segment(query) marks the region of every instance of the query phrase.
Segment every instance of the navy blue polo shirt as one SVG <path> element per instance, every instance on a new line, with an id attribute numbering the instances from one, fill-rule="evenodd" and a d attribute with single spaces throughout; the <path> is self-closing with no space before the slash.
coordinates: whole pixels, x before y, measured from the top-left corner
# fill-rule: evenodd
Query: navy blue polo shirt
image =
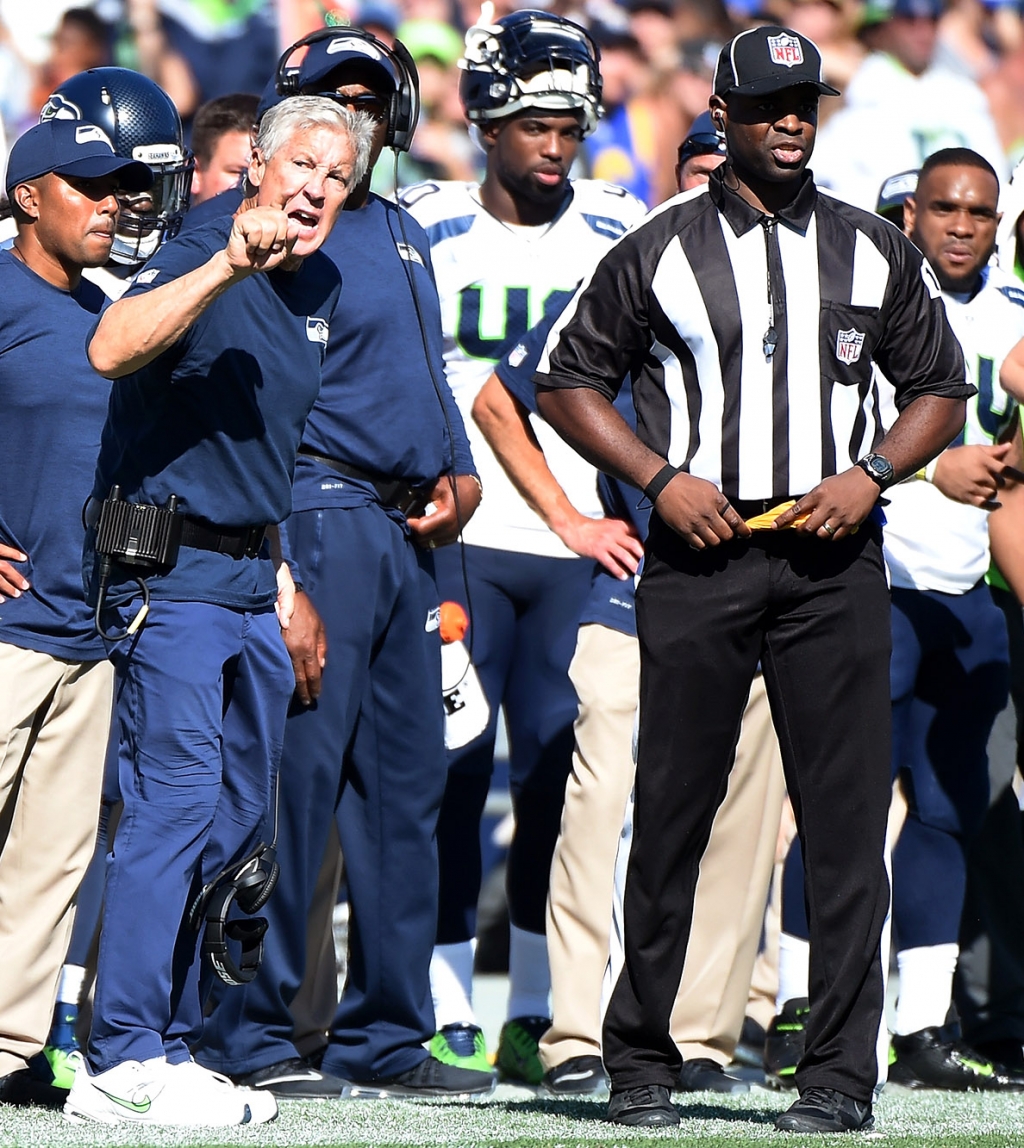
<path id="1" fill-rule="evenodd" d="M 407 211 L 373 193 L 362 208 L 343 211 L 322 249 L 341 269 L 344 284 L 333 316 L 321 391 L 303 434 L 303 445 L 314 453 L 344 462 L 381 477 L 403 479 L 411 485 L 431 485 L 442 473 L 476 474 L 461 413 L 452 396 L 444 369 L 440 305 L 430 260 L 430 246 L 422 227 Z M 309 457 L 298 456 L 293 495 L 295 511 L 361 505 L 376 498 L 370 485 L 341 475 Z M 239 207 L 243 192 L 232 188 L 194 208 L 186 217 L 186 229 Z"/>
<path id="2" fill-rule="evenodd" d="M 103 498 L 116 483 L 131 501 L 163 505 L 173 493 L 181 511 L 215 524 L 234 527 L 281 522 L 290 512 L 295 458 L 305 421 L 318 392 L 332 313 L 341 287 L 335 263 L 317 251 L 295 270 L 253 274 L 217 297 L 178 342 L 141 370 L 113 383 L 93 494 Z M 183 546 L 175 569 L 148 580 L 153 597 L 203 601 L 249 610 L 271 605 L 277 592 L 273 564 L 264 559 L 235 559 Z M 156 289 L 199 267 L 224 248 L 233 220 L 226 215 L 185 233 L 161 249 L 134 280 L 125 297 Z"/>
<path id="3" fill-rule="evenodd" d="M 339 459 L 375 475 L 403 479 L 411 485 L 431 485 L 441 473 L 476 474 L 463 421 L 445 378 L 440 307 L 432 272 L 429 243 L 421 226 L 405 210 L 373 193 L 363 207 L 342 213 L 323 249 L 343 273 L 343 288 L 331 325 L 322 389 L 303 433 L 303 447 L 326 457 Z M 311 459 L 300 455 L 295 474 L 294 509 L 303 510 L 364 504 L 370 496 L 365 485 L 345 478 Z"/>
<path id="4" fill-rule="evenodd" d="M 93 629 L 92 614 L 83 597 L 81 562 L 83 537 L 82 508 L 92 484 L 111 384 L 93 371 L 86 357 L 87 339 L 106 300 L 100 288 L 83 279 L 74 292 L 63 291 L 41 279 L 8 250 L 0 252 L 0 413 L 4 444 L 0 454 L 0 539 L 28 555 L 28 562 L 14 565 L 30 580 L 31 588 L 16 599 L 0 599 L 0 641 L 70 661 L 102 659 L 105 650 Z"/>
<path id="5" fill-rule="evenodd" d="M 580 616 L 580 624 L 600 624 L 631 636 L 636 636 L 634 579 L 621 580 L 612 575 L 599 563 L 595 563 L 592 585 Z M 541 320 L 496 366 L 495 371 L 505 387 L 530 413 L 537 413 L 536 388 L 533 379 L 549 332 L 562 307 L 558 306 Z M 598 492 L 606 515 L 631 521 L 642 539 L 646 538 L 651 507 L 639 490 L 626 483 L 602 473 L 598 477 Z M 615 408 L 635 432 L 636 416 L 632 401 L 630 382 L 626 379 L 614 402 Z"/>

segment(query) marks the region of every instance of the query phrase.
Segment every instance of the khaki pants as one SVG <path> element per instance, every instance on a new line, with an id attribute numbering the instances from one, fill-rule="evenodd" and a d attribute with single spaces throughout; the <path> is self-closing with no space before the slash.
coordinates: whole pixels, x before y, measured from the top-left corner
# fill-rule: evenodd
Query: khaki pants
<path id="1" fill-rule="evenodd" d="M 560 835 L 553 860 L 547 922 L 553 1020 L 539 1047 L 546 1069 L 575 1056 L 601 1054 L 601 990 L 609 957 L 616 855 L 633 781 L 632 739 L 639 680 L 638 641 L 601 625 L 582 625 L 570 673 L 580 701 L 572 774 L 568 782 Z M 702 859 L 687 959 L 671 1022 L 671 1034 L 684 1059 L 707 1057 L 723 1064 L 731 1058 L 742 1025 L 774 859 L 784 788 L 782 765 L 760 675 L 752 686 L 726 796 L 717 814 L 708 847 Z"/>
<path id="2" fill-rule="evenodd" d="M 113 669 L 109 662 L 66 662 L 44 654 L 0 643 L 0 1077 L 24 1068 L 26 1059 L 42 1049 L 49 1031 L 59 974 L 69 940 L 77 892 L 95 844 L 103 768 L 111 721 Z"/>

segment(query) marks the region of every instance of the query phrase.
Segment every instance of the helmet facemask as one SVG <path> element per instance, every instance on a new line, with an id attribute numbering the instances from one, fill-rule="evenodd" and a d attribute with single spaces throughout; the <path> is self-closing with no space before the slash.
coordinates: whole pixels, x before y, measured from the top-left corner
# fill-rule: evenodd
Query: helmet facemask
<path id="1" fill-rule="evenodd" d="M 118 194 L 120 209 L 110 258 L 112 262 L 129 266 L 145 262 L 166 242 L 177 235 L 188 207 L 194 163 L 193 157 L 174 145 L 160 144 L 151 146 L 140 146 L 133 149 L 133 157 L 147 163 L 154 172 L 155 182 L 149 191 L 135 194 L 124 192 Z"/>

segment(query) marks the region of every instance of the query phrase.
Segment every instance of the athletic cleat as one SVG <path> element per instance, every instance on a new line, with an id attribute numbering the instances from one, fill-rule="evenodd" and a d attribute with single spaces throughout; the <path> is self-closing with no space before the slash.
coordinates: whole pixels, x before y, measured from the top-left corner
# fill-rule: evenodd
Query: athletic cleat
<path id="1" fill-rule="evenodd" d="M 430 1054 L 442 1063 L 479 1072 L 491 1073 L 492 1069 L 487 1056 L 485 1038 L 481 1028 L 471 1024 L 450 1024 L 442 1027 L 431 1040 L 429 1047 Z"/>
<path id="2" fill-rule="evenodd" d="M 237 1089 L 227 1079 L 208 1072 L 191 1062 L 170 1066 L 163 1057 L 144 1062 L 125 1061 L 102 1073 L 91 1075 L 83 1059 L 77 1070 L 74 1082 L 64 1106 L 64 1117 L 74 1123 L 94 1122 L 103 1124 L 138 1123 L 162 1126 L 220 1127 L 263 1122 L 276 1116 L 276 1102 L 271 1115 L 266 1101 L 274 1098 L 262 1096 L 257 1099 L 245 1089 Z"/>
<path id="3" fill-rule="evenodd" d="M 796 1069 L 805 1051 L 805 1029 L 810 1010 L 808 998 L 793 998 L 785 1002 L 781 1013 L 774 1018 L 768 1028 L 765 1040 L 763 1065 L 766 1085 L 779 1089 L 787 1089 L 796 1087 L 795 1077 Z"/>
<path id="4" fill-rule="evenodd" d="M 630 1126 L 663 1127 L 678 1125 L 681 1120 L 679 1112 L 671 1102 L 669 1089 L 660 1085 L 644 1085 L 623 1090 L 611 1092 L 606 1121 Z"/>
<path id="5" fill-rule="evenodd" d="M 677 1092 L 696 1092 L 709 1091 L 730 1094 L 749 1093 L 749 1084 L 739 1078 L 728 1075 L 720 1064 L 709 1058 L 697 1058 L 683 1061 L 676 1087 Z"/>
<path id="6" fill-rule="evenodd" d="M 82 1060 L 82 1055 L 78 1048 L 68 1049 L 47 1045 L 41 1052 L 31 1057 L 27 1063 L 29 1072 L 36 1081 L 67 1092 L 73 1085 L 78 1065 Z"/>
<path id="7" fill-rule="evenodd" d="M 394 1077 L 370 1082 L 351 1082 L 346 1084 L 342 1094 L 344 1099 L 444 1098 L 454 1100 L 481 1097 L 492 1093 L 497 1085 L 493 1071 L 482 1072 L 444 1063 L 430 1055 L 411 1069 Z"/>
<path id="8" fill-rule="evenodd" d="M 543 1086 L 548 1093 L 558 1096 L 574 1095 L 572 1096 L 600 1094 L 608 1092 L 608 1082 L 601 1058 L 596 1055 L 582 1055 L 570 1058 L 547 1071 L 543 1078 Z"/>
<path id="9" fill-rule="evenodd" d="M 47 1043 L 42 1051 L 29 1059 L 28 1068 L 34 1080 L 58 1089 L 69 1090 L 73 1084 L 78 1064 L 81 1058 L 76 1032 L 79 1014 L 77 1005 L 57 1001 Z"/>
<path id="10" fill-rule="evenodd" d="M 892 1039 L 888 1079 L 889 1083 L 912 1089 L 935 1089 L 953 1091 L 987 1091 L 1024 1092 L 1024 1074 L 988 1059 L 958 1039 L 958 1026 L 947 1025 L 943 1027 L 931 1027 L 906 1035 L 894 1035 Z"/>
<path id="11" fill-rule="evenodd" d="M 775 1129 L 782 1131 L 800 1133 L 820 1133 L 870 1131 L 874 1126 L 871 1102 L 858 1102 L 853 1098 L 836 1090 L 825 1088 L 809 1088 L 791 1106 L 775 1120 Z"/>
<path id="12" fill-rule="evenodd" d="M 534 1086 L 541 1085 L 544 1075 L 544 1069 L 539 1054 L 539 1041 L 550 1026 L 550 1018 L 535 1016 L 508 1019 L 501 1031 L 496 1061 L 499 1080 Z"/>
<path id="13" fill-rule="evenodd" d="M 248 1088 L 259 1093 L 269 1094 L 279 1099 L 340 1099 L 347 1082 L 337 1077 L 325 1073 L 311 1066 L 307 1061 L 297 1057 L 284 1060 L 246 1074 L 231 1077 L 236 1085 Z"/>

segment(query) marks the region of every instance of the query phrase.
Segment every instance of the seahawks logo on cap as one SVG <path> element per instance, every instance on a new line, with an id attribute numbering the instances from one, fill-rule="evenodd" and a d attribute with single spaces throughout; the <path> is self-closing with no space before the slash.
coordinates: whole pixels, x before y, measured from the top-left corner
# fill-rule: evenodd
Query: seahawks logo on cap
<path id="1" fill-rule="evenodd" d="M 772 63 L 790 68 L 804 63 L 804 55 L 800 41 L 796 36 L 786 33 L 780 35 L 766 37 Z"/>
<path id="2" fill-rule="evenodd" d="M 319 343 L 326 347 L 329 335 L 329 324 L 325 319 L 318 317 L 307 317 L 306 324 L 306 336 L 309 341 Z"/>
<path id="3" fill-rule="evenodd" d="M 326 48 L 326 54 L 336 54 L 342 52 L 347 52 L 364 55 L 372 59 L 380 61 L 385 58 L 380 50 L 370 43 L 358 41 L 348 37 L 340 37 L 331 41 Z"/>
<path id="4" fill-rule="evenodd" d="M 52 93 L 42 109 L 40 115 L 40 122 L 45 122 L 53 119 L 80 120 L 84 118 L 81 109 L 75 104 L 59 93 Z"/>
<path id="5" fill-rule="evenodd" d="M 102 129 L 94 125 L 88 124 L 82 124 L 75 129 L 75 142 L 80 145 L 88 143 L 100 143 L 108 147 L 113 154 L 113 148 L 109 139 Z"/>

